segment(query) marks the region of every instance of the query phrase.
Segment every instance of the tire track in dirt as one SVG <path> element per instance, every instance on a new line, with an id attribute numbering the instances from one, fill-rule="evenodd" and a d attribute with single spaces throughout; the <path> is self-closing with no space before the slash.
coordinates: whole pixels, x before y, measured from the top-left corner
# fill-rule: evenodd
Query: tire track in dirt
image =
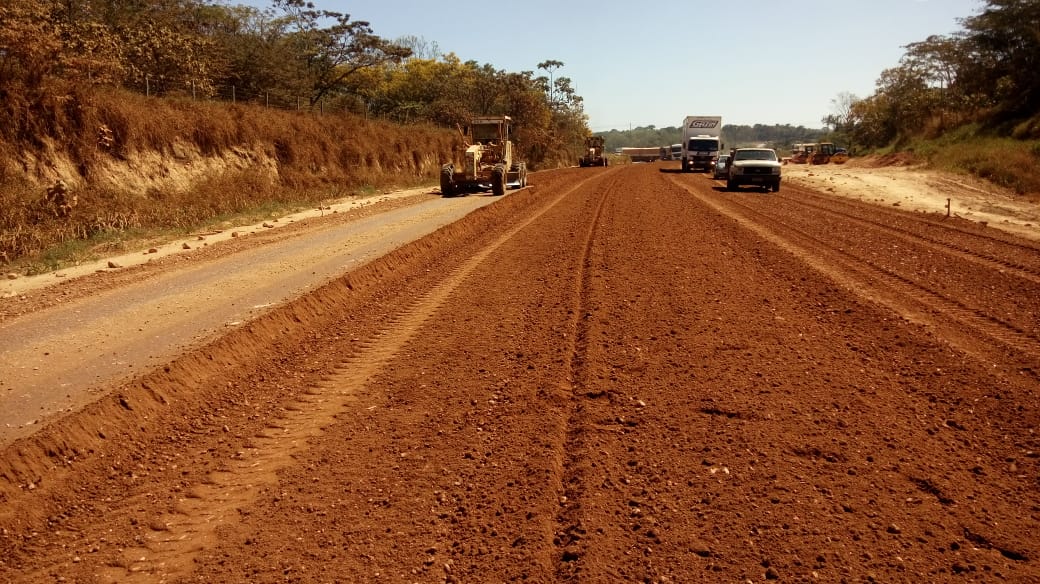
<path id="1" fill-rule="evenodd" d="M 790 191 L 794 190 L 798 197 L 810 198 L 828 205 L 840 206 L 861 214 L 865 209 L 874 215 L 884 215 L 896 221 L 910 220 L 917 224 L 924 225 L 947 232 L 970 236 L 982 241 L 987 241 L 1007 247 L 1036 252 L 1040 250 L 1040 244 L 1028 241 L 1016 241 L 1015 236 L 998 229 L 987 229 L 984 222 L 977 222 L 959 217 L 955 219 L 932 212 L 914 212 L 911 218 L 909 212 L 896 208 L 890 208 L 865 201 L 825 195 L 810 187 L 803 185 L 793 186 L 788 185 L 782 193 L 773 196 L 786 199 L 791 199 Z M 959 183 L 952 183 L 961 188 L 975 189 Z M 944 178 L 942 182 L 952 182 Z"/>
<path id="2" fill-rule="evenodd" d="M 903 317 L 942 332 L 946 340 L 963 351 L 985 362 L 999 363 L 1035 374 L 1040 371 L 1035 355 L 1040 354 L 1040 340 L 997 318 L 926 287 L 917 282 L 858 257 L 824 239 L 795 227 L 733 199 L 719 199 L 706 196 L 676 180 L 672 179 L 708 207 L 736 221 L 773 243 L 788 251 L 856 293 L 881 304 Z M 1012 362 L 1001 348 L 1011 351 L 1014 355 Z"/>
<path id="3" fill-rule="evenodd" d="M 557 568 L 556 575 L 559 582 L 568 579 L 572 568 L 571 563 L 581 558 L 577 550 L 583 534 L 579 513 L 580 507 L 574 506 L 574 502 L 581 502 L 583 486 L 581 463 L 587 449 L 583 445 L 586 433 L 592 422 L 580 404 L 585 375 L 584 368 L 588 341 L 588 302 L 591 292 L 592 257 L 605 205 L 619 183 L 616 175 L 613 180 L 605 184 L 600 192 L 594 194 L 598 198 L 580 241 L 581 257 L 578 263 L 581 271 L 574 275 L 575 289 L 571 291 L 570 305 L 574 307 L 572 322 L 568 323 L 571 331 L 563 369 L 569 372 L 570 384 L 566 389 L 570 400 L 570 412 L 565 426 L 566 436 L 557 451 L 559 458 L 556 466 L 560 471 L 556 488 L 559 504 L 554 530 L 553 546 Z"/>
<path id="4" fill-rule="evenodd" d="M 782 194 L 775 196 L 796 205 L 845 219 L 872 229 L 883 231 L 901 240 L 927 246 L 931 249 L 965 260 L 990 269 L 1003 270 L 1031 283 L 1040 284 L 1040 266 L 1031 267 L 1019 262 L 1006 259 L 994 252 L 983 253 L 977 249 L 931 237 L 888 223 L 873 220 L 852 212 L 844 212 L 823 204 L 811 204 L 804 199 L 805 192 L 800 192 L 797 197 Z M 952 229 L 959 234 L 998 245 L 1016 252 L 1026 251 L 1036 253 L 1040 252 L 1038 248 L 1031 245 L 1007 241 L 987 235 L 936 224 L 930 221 L 921 222 L 939 229 Z M 898 215 L 886 210 L 886 214 L 900 221 L 908 221 L 906 215 Z M 840 205 L 850 206 L 839 201 L 835 201 Z M 819 196 L 810 195 L 822 200 Z"/>
<path id="5" fill-rule="evenodd" d="M 360 342 L 358 352 L 344 359 L 331 374 L 308 389 L 303 396 L 288 406 L 283 417 L 268 424 L 266 429 L 254 436 L 249 446 L 227 462 L 225 469 L 210 475 L 207 482 L 190 488 L 188 496 L 180 501 L 176 512 L 151 522 L 151 536 L 138 547 L 123 550 L 121 564 L 109 567 L 101 574 L 103 581 L 114 582 L 169 580 L 191 572 L 193 560 L 199 552 L 216 543 L 221 525 L 233 525 L 238 515 L 238 510 L 249 505 L 264 487 L 276 483 L 278 470 L 292 464 L 294 455 L 306 449 L 308 439 L 321 433 L 323 428 L 336 423 L 336 414 L 358 403 L 358 391 L 392 360 L 403 346 L 416 336 L 423 325 L 444 303 L 447 299 L 491 254 L 573 192 L 584 187 L 591 181 L 609 176 L 609 171 L 580 182 L 547 200 L 522 221 L 445 276 L 441 283 L 390 319 L 387 326 L 373 338 Z"/>

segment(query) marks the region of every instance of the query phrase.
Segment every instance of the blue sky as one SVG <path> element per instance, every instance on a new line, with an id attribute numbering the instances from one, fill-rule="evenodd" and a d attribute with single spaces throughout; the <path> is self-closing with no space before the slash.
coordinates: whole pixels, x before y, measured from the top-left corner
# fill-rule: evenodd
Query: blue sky
<path id="1" fill-rule="evenodd" d="M 823 117 L 834 112 L 832 101 L 844 91 L 863 98 L 872 94 L 881 71 L 898 65 L 906 44 L 921 41 L 934 34 L 949 34 L 962 28 L 957 20 L 977 14 L 986 6 L 984 0 L 720 0 L 622 1 L 526 0 L 514 1 L 477 0 L 311 0 L 318 8 L 346 13 L 354 20 L 369 21 L 375 34 L 392 40 L 410 34 L 437 44 L 441 51 L 510 71 L 537 70 L 537 63 L 553 58 L 566 64 L 554 74 L 570 77 L 576 92 L 584 98 L 591 130 L 598 131 L 652 125 L 659 127 L 678 126 L 686 115 L 721 115 L 725 124 L 788 124 L 819 128 Z M 248 4 L 265 7 L 269 2 L 249 0 Z"/>

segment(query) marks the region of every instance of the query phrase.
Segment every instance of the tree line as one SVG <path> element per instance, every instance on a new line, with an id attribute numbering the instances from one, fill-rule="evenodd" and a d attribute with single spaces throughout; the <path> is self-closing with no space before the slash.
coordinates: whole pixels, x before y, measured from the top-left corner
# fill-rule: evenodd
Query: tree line
<path id="1" fill-rule="evenodd" d="M 798 142 L 817 142 L 829 131 L 823 128 L 815 129 L 787 124 L 766 125 L 762 124 L 746 125 L 723 125 L 721 133 L 723 142 L 727 148 L 765 144 L 775 148 L 782 148 Z M 682 128 L 677 126 L 660 128 L 652 125 L 628 130 L 613 130 L 597 133 L 605 138 L 605 148 L 609 151 L 624 147 L 654 147 L 667 146 L 681 142 L 682 136 Z"/>
<path id="2" fill-rule="evenodd" d="M 321 9 L 306 0 L 273 0 L 269 8 L 224 5 L 208 0 L 6 0 L 0 8 L 0 96 L 26 105 L 29 112 L 37 99 L 74 88 L 112 86 L 157 96 L 211 98 L 234 96 L 237 101 L 346 111 L 404 123 L 431 123 L 446 127 L 464 124 L 471 115 L 511 114 L 519 147 L 533 164 L 572 159 L 588 130 L 582 101 L 568 77 L 554 74 L 565 64 L 555 60 L 544 61 L 531 71 L 511 72 L 439 52 L 435 44 L 416 37 L 390 40 L 377 36 L 367 21 L 352 20 L 349 14 Z M 18 124 L 0 131 L 18 132 Z"/>
<path id="3" fill-rule="evenodd" d="M 977 123 L 1000 133 L 1023 139 L 1040 138 L 1040 37 L 1040 3 L 1035 0 L 988 0 L 978 14 L 959 20 L 963 29 L 949 35 L 933 35 L 924 40 L 907 45 L 898 66 L 884 70 L 877 80 L 875 94 L 864 98 L 845 92 L 832 99 L 833 113 L 822 119 L 838 137 L 860 147 L 874 148 L 901 144 L 916 136 L 935 136 L 964 124 Z"/>

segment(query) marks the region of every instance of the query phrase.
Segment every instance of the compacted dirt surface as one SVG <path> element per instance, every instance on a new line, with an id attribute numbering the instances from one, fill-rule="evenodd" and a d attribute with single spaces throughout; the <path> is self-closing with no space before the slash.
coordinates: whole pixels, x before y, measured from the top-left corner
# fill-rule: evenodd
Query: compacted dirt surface
<path id="1" fill-rule="evenodd" d="M 838 195 L 807 180 L 788 180 L 779 193 L 721 191 L 722 183 L 659 164 L 539 172 L 525 188 L 143 372 L 105 388 L 94 403 L 40 425 L 39 430 L 6 446 L 0 458 L 0 581 L 9 582 L 898 582 L 1040 582 L 1040 243 L 975 221 Z M 12 323 L 58 304 L 29 294 L 5 318 Z"/>

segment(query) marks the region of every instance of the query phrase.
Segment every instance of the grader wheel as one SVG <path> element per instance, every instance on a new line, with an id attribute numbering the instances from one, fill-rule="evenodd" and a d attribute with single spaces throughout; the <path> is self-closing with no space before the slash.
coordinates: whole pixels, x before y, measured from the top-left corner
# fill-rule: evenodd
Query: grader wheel
<path id="1" fill-rule="evenodd" d="M 506 173 L 504 167 L 497 165 L 492 172 L 491 179 L 492 191 L 493 195 L 498 196 L 504 195 L 506 183 Z"/>
<path id="2" fill-rule="evenodd" d="M 440 188 L 443 197 L 452 197 L 455 193 L 453 181 L 453 169 L 450 165 L 446 165 L 441 169 L 440 180 Z"/>

